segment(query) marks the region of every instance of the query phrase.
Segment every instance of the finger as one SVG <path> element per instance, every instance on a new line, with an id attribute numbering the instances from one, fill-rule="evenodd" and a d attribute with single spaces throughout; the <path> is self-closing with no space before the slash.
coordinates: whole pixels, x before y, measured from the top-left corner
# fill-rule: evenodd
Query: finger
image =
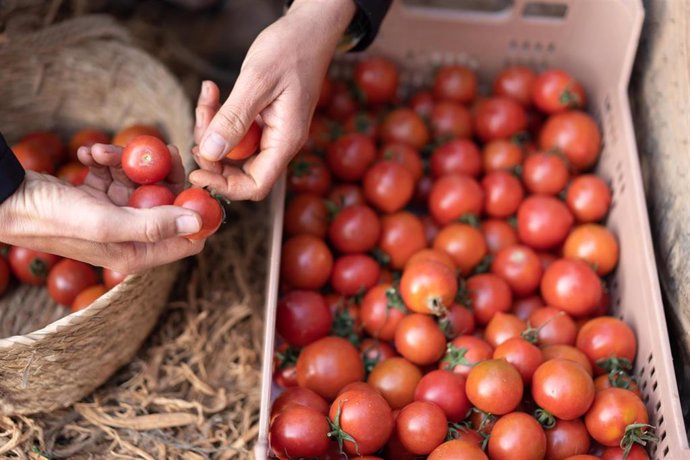
<path id="1" fill-rule="evenodd" d="M 221 162 L 213 161 L 209 161 L 203 158 L 200 154 L 198 146 L 192 149 L 192 153 L 196 163 L 203 169 L 214 173 L 218 174 L 222 173 L 223 168 L 223 164 Z"/>
<path id="2" fill-rule="evenodd" d="M 220 107 L 220 92 L 218 87 L 214 82 L 208 81 L 203 81 L 195 112 L 195 116 L 196 120 L 194 133 L 195 143 L 199 144 L 204 133 L 208 127 L 211 121 L 218 111 Z"/>
<path id="3" fill-rule="evenodd" d="M 186 173 L 179 150 L 175 145 L 168 145 L 171 156 L 172 165 L 171 170 L 166 179 L 167 184 L 168 184 L 176 196 L 178 194 L 183 190 L 185 185 Z"/>
<path id="4" fill-rule="evenodd" d="M 107 144 L 94 144 L 91 148 L 91 157 L 97 164 L 109 167 L 109 173 L 112 178 L 112 181 L 107 190 L 107 195 L 113 203 L 119 206 L 126 206 L 132 192 L 139 186 L 128 178 L 122 167 L 122 154 L 124 149 L 119 146 Z"/>
<path id="5" fill-rule="evenodd" d="M 77 152 L 78 158 L 80 162 L 89 168 L 86 178 L 84 180 L 83 184 L 106 194 L 113 180 L 108 167 L 101 165 L 93 158 L 90 147 L 81 146 Z"/>
<path id="6" fill-rule="evenodd" d="M 128 274 L 134 273 L 173 262 L 200 253 L 205 245 L 205 240 L 197 240 L 193 241 L 180 237 L 175 237 L 155 243 L 134 243 L 130 246 L 125 246 L 124 262 L 122 266 L 115 269 Z"/>

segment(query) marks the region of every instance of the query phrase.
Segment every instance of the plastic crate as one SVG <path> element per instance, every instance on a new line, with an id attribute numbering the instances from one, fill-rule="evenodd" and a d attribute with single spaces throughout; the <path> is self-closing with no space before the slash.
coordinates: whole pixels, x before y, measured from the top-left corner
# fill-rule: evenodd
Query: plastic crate
<path id="1" fill-rule="evenodd" d="M 485 12 L 451 9 L 452 1 L 399 0 L 394 2 L 377 39 L 365 55 L 382 55 L 395 60 L 400 67 L 402 91 L 429 84 L 438 65 L 462 63 L 475 69 L 481 82 L 486 84 L 500 69 L 511 64 L 525 64 L 539 70 L 549 67 L 560 67 L 570 72 L 583 83 L 589 96 L 588 111 L 595 116 L 601 126 L 604 144 L 597 171 L 610 184 L 613 200 L 607 226 L 618 236 L 621 252 L 619 266 L 610 280 L 612 313 L 626 321 L 637 333 L 639 348 L 634 370 L 650 415 L 650 423 L 656 426 L 659 442 L 650 446 L 651 459 L 690 460 L 690 452 L 683 419 L 659 285 L 627 92 L 628 83 L 642 25 L 644 13 L 641 0 L 554 0 L 540 1 L 514 0 L 511 6 L 497 11 Z M 267 294 L 261 420 L 256 456 L 262 459 L 267 457 L 268 423 L 272 392 L 272 366 L 285 184 L 282 180 L 275 188 L 272 198 L 273 227 Z M 362 58 L 361 53 L 337 57 L 332 71 L 341 77 L 352 70 L 352 62 Z"/>

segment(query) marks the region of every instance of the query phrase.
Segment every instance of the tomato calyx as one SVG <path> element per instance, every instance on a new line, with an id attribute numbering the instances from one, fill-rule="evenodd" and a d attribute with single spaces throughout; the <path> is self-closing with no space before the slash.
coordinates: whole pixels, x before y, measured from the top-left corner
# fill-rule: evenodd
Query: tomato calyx
<path id="1" fill-rule="evenodd" d="M 534 345 L 536 345 L 538 341 L 538 335 L 540 328 L 533 328 L 531 324 L 528 320 L 527 324 L 527 328 L 520 334 L 521 338 Z"/>
<path id="2" fill-rule="evenodd" d="M 387 316 L 388 314 L 388 310 L 395 309 L 399 311 L 404 314 L 409 313 L 406 307 L 398 290 L 394 287 L 391 287 L 386 290 L 387 308 Z"/>
<path id="3" fill-rule="evenodd" d="M 572 83 L 569 83 L 564 90 L 559 96 L 558 100 L 560 104 L 566 107 L 571 108 L 577 108 L 582 106 L 583 104 L 582 98 L 580 96 L 577 92 L 572 90 Z"/>
<path id="4" fill-rule="evenodd" d="M 459 304 L 464 306 L 471 309 L 472 303 L 469 290 L 466 286 L 466 281 L 461 278 L 458 281 L 458 290 L 456 294 L 455 301 Z"/>
<path id="5" fill-rule="evenodd" d="M 511 136 L 510 142 L 520 147 L 525 147 L 531 140 L 531 136 L 529 132 L 525 131 L 520 131 L 522 132 L 518 132 Z"/>
<path id="6" fill-rule="evenodd" d="M 635 423 L 636 424 L 631 424 L 626 427 L 625 432 L 620 442 L 620 446 L 624 451 L 623 459 L 626 460 L 634 444 L 639 444 L 642 446 L 646 446 L 648 442 L 657 442 L 658 438 L 655 433 L 655 427 L 649 424 Z"/>
<path id="7" fill-rule="evenodd" d="M 295 347 L 289 346 L 285 350 L 276 352 L 275 357 L 277 358 L 278 368 L 282 369 L 296 365 L 301 349 Z"/>
<path id="8" fill-rule="evenodd" d="M 362 354 L 362 358 L 366 375 L 369 375 L 373 369 L 381 360 L 381 351 L 376 349 L 376 345 L 372 345 L 372 346 L 365 349 Z M 376 351 L 376 355 L 370 356 L 372 350 Z"/>
<path id="9" fill-rule="evenodd" d="M 495 423 L 498 418 L 492 414 L 477 408 L 473 407 L 471 410 L 472 413 L 480 414 L 481 418 L 479 425 L 475 430 L 482 438 L 481 449 L 486 450 L 489 440 L 491 435 L 485 431 L 485 429 Z"/>
<path id="10" fill-rule="evenodd" d="M 451 340 L 457 336 L 454 333 L 452 322 L 445 316 L 439 319 L 438 323 L 439 327 L 444 334 L 447 340 Z"/>
<path id="11" fill-rule="evenodd" d="M 370 120 L 367 117 L 365 113 L 360 112 L 355 115 L 354 124 L 356 132 L 363 134 L 367 133 L 371 124 Z M 392 159 L 392 155 L 389 155 L 390 158 L 385 159 Z M 385 157 L 385 153 L 384 156 Z"/>
<path id="12" fill-rule="evenodd" d="M 291 174 L 295 177 L 303 177 L 311 175 L 311 169 L 313 166 L 317 166 L 317 163 L 311 162 L 303 158 L 298 158 L 290 167 Z"/>
<path id="13" fill-rule="evenodd" d="M 28 267 L 31 274 L 36 277 L 41 278 L 46 278 L 48 275 L 48 266 L 44 261 L 39 258 L 34 258 L 30 262 Z"/>
<path id="14" fill-rule="evenodd" d="M 446 353 L 441 361 L 449 366 L 446 367 L 452 371 L 456 367 L 460 365 L 470 366 L 471 368 L 475 364 L 467 360 L 465 356 L 469 349 L 462 347 L 458 347 L 452 344 L 453 343 L 448 343 Z"/>
<path id="15" fill-rule="evenodd" d="M 550 429 L 554 427 L 556 423 L 556 418 L 549 412 L 541 408 L 537 408 L 534 413 L 535 419 L 546 429 Z"/>
<path id="16" fill-rule="evenodd" d="M 338 444 L 339 450 L 342 456 L 346 455 L 344 451 L 343 446 L 344 441 L 348 441 L 354 444 L 357 455 L 360 456 L 359 450 L 359 446 L 356 440 L 350 435 L 341 429 L 340 425 L 340 421 L 342 409 L 343 401 L 339 401 L 339 402 L 335 417 L 335 420 L 331 421 L 329 418 L 329 423 L 331 430 L 327 435 L 330 439 L 334 439 Z"/>
<path id="17" fill-rule="evenodd" d="M 521 179 L 523 175 L 523 165 L 519 164 L 510 169 L 509 172 L 519 179 Z"/>
<path id="18" fill-rule="evenodd" d="M 473 432 L 485 439 L 486 435 L 475 430 L 471 427 L 471 422 L 466 420 L 467 421 L 456 422 L 458 423 L 450 422 L 448 424 L 448 430 L 446 438 L 446 441 L 450 441 L 456 439 L 461 439 L 465 435 Z"/>
<path id="19" fill-rule="evenodd" d="M 617 371 L 625 371 L 624 374 L 633 369 L 632 368 L 632 363 L 626 358 L 612 357 L 604 358 L 597 360 L 595 364 L 602 369 L 607 370 L 611 375 Z"/>
<path id="20" fill-rule="evenodd" d="M 612 369 L 608 374 L 607 378 L 612 388 L 613 387 L 620 388 L 628 390 L 633 391 L 637 385 L 636 379 L 625 371 L 620 369 Z"/>
<path id="21" fill-rule="evenodd" d="M 343 197 L 340 198 L 341 203 L 337 203 L 331 200 L 325 200 L 325 204 L 327 209 L 327 218 L 328 222 L 332 222 L 337 216 L 343 208 Z"/>
<path id="22" fill-rule="evenodd" d="M 462 224 L 464 224 L 469 225 L 475 228 L 480 228 L 481 221 L 479 217 L 475 214 L 469 213 L 465 213 L 467 214 L 464 214 L 455 221 Z"/>
<path id="23" fill-rule="evenodd" d="M 358 346 L 360 342 L 360 338 L 355 329 L 356 321 L 351 315 L 348 308 L 343 308 L 337 310 L 334 316 L 331 334 L 345 339 L 351 342 L 354 346 Z"/>
<path id="24" fill-rule="evenodd" d="M 375 248 L 371 253 L 372 257 L 376 260 L 377 263 L 382 266 L 386 266 L 390 263 L 391 259 L 389 255 L 386 252 L 379 248 Z"/>
<path id="25" fill-rule="evenodd" d="M 506 219 L 506 221 L 513 229 L 517 230 L 518 223 L 517 221 L 517 217 L 515 216 L 511 216 Z"/>
<path id="26" fill-rule="evenodd" d="M 482 258 L 478 265 L 473 269 L 473 274 L 480 274 L 489 272 L 494 258 L 490 253 Z"/>
<path id="27" fill-rule="evenodd" d="M 0 257 L 4 257 L 5 258 L 8 256 L 9 252 L 10 246 L 5 246 L 1 244 L 0 245 Z"/>

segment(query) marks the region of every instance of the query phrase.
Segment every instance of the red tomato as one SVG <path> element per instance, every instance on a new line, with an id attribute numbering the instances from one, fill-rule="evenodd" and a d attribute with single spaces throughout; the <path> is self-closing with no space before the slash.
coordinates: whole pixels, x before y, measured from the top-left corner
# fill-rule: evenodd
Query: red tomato
<path id="1" fill-rule="evenodd" d="M 400 108 L 389 113 L 384 119 L 380 129 L 380 134 L 381 138 L 384 143 L 400 142 L 418 150 L 422 148 L 429 142 L 430 136 L 428 129 L 423 120 L 417 113 L 410 109 L 404 108 Z"/>
<path id="2" fill-rule="evenodd" d="M 583 224 L 573 229 L 566 240 L 563 247 L 563 257 L 571 259 L 577 259 L 585 261 L 593 267 L 599 276 L 604 276 L 612 272 L 618 262 L 619 254 L 619 250 L 618 243 L 614 235 L 604 226 L 597 224 Z"/>
<path id="3" fill-rule="evenodd" d="M 90 265 L 77 261 L 69 259 L 64 259 L 54 265 L 50 271 L 47 281 L 48 290 L 51 297 L 56 303 L 66 306 L 70 306 L 79 294 L 87 288 L 98 284 L 98 278 L 96 272 Z"/>
<path id="4" fill-rule="evenodd" d="M 518 243 L 517 231 L 505 220 L 489 219 L 481 222 L 481 229 L 489 254 L 497 254 L 500 250 Z"/>
<path id="5" fill-rule="evenodd" d="M 404 166 L 397 162 L 384 160 L 376 163 L 366 171 L 363 181 L 363 189 L 366 199 L 377 208 L 386 213 L 390 213 L 401 210 L 408 204 L 413 195 L 415 186 L 413 175 Z"/>
<path id="6" fill-rule="evenodd" d="M 28 134 L 21 139 L 21 143 L 31 146 L 48 156 L 52 165 L 58 165 L 65 161 L 66 151 L 65 145 L 60 137 L 54 133 L 45 131 L 39 131 Z"/>
<path id="7" fill-rule="evenodd" d="M 453 223 L 445 226 L 442 230 L 440 230 L 433 243 L 433 248 L 446 253 L 451 257 L 462 275 L 469 275 L 482 260 L 487 253 L 487 248 L 481 231 L 467 224 L 457 224 Z"/>
<path id="8" fill-rule="evenodd" d="M 25 284 L 34 285 L 44 285 L 50 272 L 60 259 L 58 256 L 30 249 L 14 246 L 9 249 L 8 261 L 13 273 L 18 280 Z"/>
<path id="9" fill-rule="evenodd" d="M 484 332 L 484 338 L 494 349 L 511 338 L 520 338 L 522 333 L 528 327 L 524 321 L 509 313 L 497 312 L 491 319 L 487 325 Z"/>
<path id="10" fill-rule="evenodd" d="M 308 193 L 303 193 L 297 195 L 290 200 L 285 209 L 284 224 L 284 231 L 286 235 L 291 236 L 302 233 L 310 234 L 319 238 L 325 238 L 328 228 L 328 209 L 325 201 L 320 196 Z"/>
<path id="11" fill-rule="evenodd" d="M 427 460 L 456 460 L 460 459 L 465 460 L 488 460 L 488 458 L 480 446 L 464 440 L 451 440 L 442 444 L 433 451 L 432 451 Z"/>
<path id="12" fill-rule="evenodd" d="M 562 159 L 557 155 L 548 153 L 539 153 L 528 156 L 525 160 L 523 167 L 522 178 L 526 188 L 531 192 L 540 194 L 555 195 L 561 192 L 565 187 L 569 178 L 569 173 L 566 165 Z"/>
<path id="13" fill-rule="evenodd" d="M 433 95 L 438 100 L 447 100 L 462 103 L 469 103 L 475 98 L 477 91 L 477 78 L 474 72 L 470 68 L 459 65 L 442 67 L 435 75 L 433 86 Z"/>
<path id="14" fill-rule="evenodd" d="M 69 147 L 69 156 L 71 161 L 78 161 L 77 150 L 82 146 L 90 147 L 96 144 L 110 144 L 110 136 L 103 131 L 98 129 L 84 129 L 74 134 L 70 140 L 68 145 Z"/>
<path id="15" fill-rule="evenodd" d="M 344 122 L 343 127 L 346 133 L 358 133 L 373 139 L 378 136 L 378 121 L 373 115 L 367 112 L 358 112 L 349 116 Z"/>
<path id="16" fill-rule="evenodd" d="M 536 404 L 544 410 L 558 419 L 567 420 L 577 419 L 586 413 L 594 400 L 595 391 L 592 378 L 582 366 L 573 361 L 562 359 L 550 359 L 539 366 L 533 375 L 532 386 L 532 395 Z"/>
<path id="17" fill-rule="evenodd" d="M 27 143 L 19 143 L 10 147 L 16 158 L 24 169 L 47 174 L 53 174 L 55 170 L 53 160 L 46 151 L 40 149 L 35 145 Z"/>
<path id="18" fill-rule="evenodd" d="M 404 267 L 406 269 L 418 263 L 432 261 L 446 266 L 451 270 L 455 270 L 456 268 L 454 261 L 446 252 L 436 249 L 430 249 L 426 248 L 415 252 L 413 256 L 409 258 Z"/>
<path id="19" fill-rule="evenodd" d="M 190 188 L 183 191 L 175 198 L 174 205 L 183 207 L 195 211 L 201 216 L 202 222 L 202 226 L 200 231 L 194 234 L 185 236 L 187 239 L 196 240 L 207 238 L 219 229 L 225 217 L 225 213 L 220 203 L 205 190 L 200 188 Z"/>
<path id="20" fill-rule="evenodd" d="M 465 390 L 466 380 L 462 375 L 444 370 L 434 370 L 425 375 L 418 383 L 414 393 L 414 399 L 417 401 L 424 401 L 437 404 L 443 411 L 449 422 L 459 422 L 465 418 L 472 406 L 467 398 Z"/>
<path id="21" fill-rule="evenodd" d="M 535 74 L 530 68 L 522 66 L 512 66 L 504 69 L 498 73 L 493 83 L 493 93 L 498 96 L 511 97 L 525 107 L 531 106 L 532 101 L 532 94 L 534 82 L 537 78 Z"/>
<path id="22" fill-rule="evenodd" d="M 379 392 L 386 400 L 392 409 L 401 409 L 414 401 L 414 393 L 418 383 L 422 377 L 422 373 L 419 368 L 406 359 L 401 357 L 393 357 L 381 362 L 374 367 L 366 382 Z"/>
<path id="23" fill-rule="evenodd" d="M 448 346 L 448 350 L 439 367 L 467 377 L 473 366 L 480 362 L 491 359 L 493 353 L 493 349 L 487 342 L 480 338 L 472 335 L 463 335 L 454 339 Z"/>
<path id="24" fill-rule="evenodd" d="M 396 162 L 400 164 L 408 170 L 413 176 L 414 182 L 417 183 L 422 177 L 424 173 L 424 165 L 420 155 L 416 150 L 409 146 L 401 143 L 391 143 L 383 146 L 379 153 L 378 160 L 388 160 Z"/>
<path id="25" fill-rule="evenodd" d="M 578 222 L 596 222 L 602 220 L 606 215 L 610 207 L 612 198 L 608 185 L 600 178 L 594 175 L 581 175 L 574 178 L 568 188 L 566 196 L 566 202 Z"/>
<path id="26" fill-rule="evenodd" d="M 335 291 L 343 295 L 350 296 L 366 291 L 376 284 L 380 276 L 380 267 L 376 261 L 371 257 L 363 254 L 354 254 L 340 256 L 334 263 L 331 278 L 331 285 Z"/>
<path id="27" fill-rule="evenodd" d="M 482 188 L 476 180 L 469 176 L 457 174 L 451 174 L 439 178 L 433 185 L 429 197 L 429 201 L 428 205 L 430 214 L 440 224 L 444 225 L 458 219 L 466 214 L 480 215 L 483 208 L 484 194 Z"/>
<path id="28" fill-rule="evenodd" d="M 452 174 L 463 174 L 477 178 L 481 172 L 481 155 L 477 146 L 473 141 L 465 139 L 455 139 L 436 148 L 433 153 L 430 160 L 430 167 L 432 175 L 435 178 Z"/>
<path id="29" fill-rule="evenodd" d="M 594 379 L 595 391 L 598 392 L 604 389 L 613 387 L 622 388 L 630 391 L 642 399 L 642 395 L 639 386 L 634 378 L 629 375 L 623 370 L 620 370 L 613 373 L 603 374 Z"/>
<path id="30" fill-rule="evenodd" d="M 366 382 L 359 381 L 357 382 L 353 382 L 344 386 L 338 393 L 338 396 L 348 391 L 354 390 L 359 391 L 368 391 L 373 392 L 379 394 L 378 391 Z"/>
<path id="31" fill-rule="evenodd" d="M 439 225 L 435 222 L 433 218 L 426 213 L 421 219 L 424 228 L 425 236 L 427 244 L 432 244 L 437 235 L 439 231 Z"/>
<path id="32" fill-rule="evenodd" d="M 343 121 L 353 114 L 358 110 L 358 104 L 351 90 L 342 82 L 334 82 L 332 90 L 332 95 L 328 109 L 328 115 L 334 119 L 339 121 Z"/>
<path id="33" fill-rule="evenodd" d="M 546 460 L 562 460 L 575 455 L 585 454 L 589 451 L 590 445 L 590 438 L 584 423 L 581 419 L 576 419 L 571 421 L 557 420 L 553 427 L 545 430 L 547 443 L 546 448 Z"/>
<path id="34" fill-rule="evenodd" d="M 520 374 L 513 365 L 502 359 L 490 359 L 476 364 L 468 374 L 466 384 L 466 390 L 467 396 L 474 406 L 485 412 L 496 415 L 506 414 L 516 409 L 523 396 L 523 382 Z"/>
<path id="35" fill-rule="evenodd" d="M 396 95 L 398 86 L 398 72 L 395 64 L 387 59 L 379 57 L 369 57 L 359 62 L 356 66 L 354 72 L 354 81 L 358 88 L 362 93 L 366 102 L 370 104 L 379 104 L 393 101 Z"/>
<path id="36" fill-rule="evenodd" d="M 544 361 L 542 353 L 540 349 L 523 338 L 516 336 L 505 341 L 496 347 L 493 354 L 493 359 L 503 359 L 514 366 L 520 374 L 525 385 L 530 385 L 535 371 Z"/>
<path id="37" fill-rule="evenodd" d="M 633 424 L 648 424 L 649 420 L 647 410 L 642 400 L 631 391 L 619 388 L 608 388 L 598 392 L 589 410 L 585 416 L 585 423 L 588 431 L 592 438 L 601 444 L 610 447 L 619 446 L 627 428 Z M 636 428 L 637 434 L 646 435 L 646 428 Z"/>
<path id="38" fill-rule="evenodd" d="M 446 136 L 451 136 L 457 138 L 471 138 L 472 134 L 472 118 L 470 112 L 465 106 L 449 101 L 442 101 L 435 104 L 431 110 L 430 117 L 430 122 L 434 136 L 437 138 L 442 138 Z"/>
<path id="39" fill-rule="evenodd" d="M 421 116 L 426 118 L 430 118 L 434 105 L 434 101 L 433 96 L 431 92 L 426 90 L 422 90 L 417 92 L 409 101 L 409 105 L 415 112 Z"/>
<path id="40" fill-rule="evenodd" d="M 601 458 L 603 460 L 649 460 L 649 456 L 645 448 L 638 444 L 633 444 L 632 447 L 627 456 L 625 454 L 625 449 L 618 446 L 614 447 L 610 447 L 606 448 Z"/>
<path id="41" fill-rule="evenodd" d="M 376 156 L 376 148 L 372 139 L 364 134 L 354 133 L 350 134 L 346 134 L 331 144 L 326 151 L 326 162 L 332 173 L 338 178 L 345 181 L 357 181 L 361 179 L 369 166 L 374 160 Z"/>
<path id="42" fill-rule="evenodd" d="M 387 342 L 383 342 L 377 339 L 366 338 L 360 344 L 360 349 L 366 372 L 370 373 L 375 366 L 382 362 L 394 357 L 398 356 L 397 352 Z M 356 382 L 350 385 L 359 384 L 363 382 Z"/>
<path id="43" fill-rule="evenodd" d="M 529 317 L 529 323 L 536 333 L 537 342 L 541 345 L 574 345 L 577 332 L 577 328 L 575 322 L 568 314 L 563 311 L 553 307 L 543 307 L 535 310 Z"/>
<path id="44" fill-rule="evenodd" d="M 76 162 L 71 162 L 64 165 L 58 169 L 55 176 L 75 186 L 78 186 L 83 184 L 89 171 L 88 167 L 87 167 L 80 163 Z"/>
<path id="45" fill-rule="evenodd" d="M 172 191 L 165 186 L 156 184 L 139 186 L 130 196 L 128 202 L 128 206 L 142 209 L 151 208 L 159 206 L 171 205 L 175 202 L 175 197 Z"/>
<path id="46" fill-rule="evenodd" d="M 449 340 L 465 334 L 472 334 L 475 329 L 475 322 L 473 313 L 469 308 L 457 304 L 453 304 L 448 308 L 446 313 L 439 320 L 439 325 L 446 336 Z"/>
<path id="47" fill-rule="evenodd" d="M 432 261 L 426 261 L 415 264 L 405 269 L 400 282 L 400 291 L 406 306 L 411 310 L 418 313 L 440 315 L 453 303 L 458 287 L 457 279 L 453 270 L 442 264 Z"/>
<path id="48" fill-rule="evenodd" d="M 3 258 L 5 257 L 0 257 L 0 297 L 7 291 L 10 281 L 10 270 L 8 262 Z"/>
<path id="49" fill-rule="evenodd" d="M 165 139 L 159 130 L 153 126 L 136 124 L 123 129 L 115 134 L 111 142 L 115 145 L 124 147 L 137 137 L 144 135 L 156 137 L 165 143 Z"/>
<path id="50" fill-rule="evenodd" d="M 394 425 L 390 407 L 382 396 L 372 391 L 360 391 L 352 390 L 338 396 L 331 406 L 329 416 L 332 424 L 336 426 L 353 440 L 344 440 L 343 445 L 345 452 L 351 455 L 366 455 L 374 453 L 383 447 L 393 431 Z"/>
<path id="51" fill-rule="evenodd" d="M 329 228 L 329 239 L 334 248 L 338 251 L 344 253 L 358 253 L 370 251 L 375 247 L 381 234 L 381 223 L 377 215 L 370 207 L 363 205 L 352 205 L 342 208 L 332 221 Z"/>
<path id="52" fill-rule="evenodd" d="M 295 386 L 295 387 L 286 388 L 276 399 L 273 403 L 271 411 L 272 417 L 279 413 L 285 408 L 291 405 L 299 405 L 308 407 L 324 415 L 328 415 L 329 405 L 324 399 L 313 391 L 307 388 Z"/>
<path id="53" fill-rule="evenodd" d="M 539 147 L 543 150 L 557 149 L 563 153 L 573 168 L 577 171 L 587 170 L 594 166 L 597 161 L 601 148 L 601 133 L 596 123 L 590 115 L 579 111 L 568 111 L 554 115 L 547 120 L 539 136 Z"/>
<path id="54" fill-rule="evenodd" d="M 486 325 L 497 312 L 507 312 L 510 308 L 512 304 L 512 295 L 509 285 L 502 278 L 490 273 L 486 273 L 473 276 L 467 280 L 466 287 L 468 291 L 472 308 L 474 312 L 477 323 L 481 325 Z"/>
<path id="55" fill-rule="evenodd" d="M 481 182 L 484 192 L 485 199 L 484 206 L 484 210 L 487 215 L 496 218 L 505 218 L 515 214 L 524 198 L 524 193 L 523 188 L 520 182 L 513 174 L 503 171 L 496 171 L 485 175 Z"/>
<path id="56" fill-rule="evenodd" d="M 523 151 L 517 144 L 511 141 L 502 139 L 498 139 L 489 142 L 484 145 L 482 153 L 482 162 L 484 171 L 487 173 L 500 170 L 512 170 L 523 163 Z"/>
<path id="57" fill-rule="evenodd" d="M 328 400 L 333 400 L 343 386 L 353 382 L 364 380 L 364 369 L 362 360 L 358 350 L 347 340 L 339 337 L 329 336 L 318 340 L 306 346 L 301 352 L 296 365 L 298 382 L 299 386 L 308 388 L 314 391 L 320 396 Z"/>
<path id="58" fill-rule="evenodd" d="M 312 291 L 291 291 L 280 299 L 278 303 L 276 317 L 276 330 L 289 345 L 296 347 L 303 347 L 329 334 L 333 319 L 330 311 L 322 295 Z"/>
<path id="59" fill-rule="evenodd" d="M 512 99 L 503 97 L 494 97 L 485 100 L 479 103 L 476 108 L 474 129 L 478 137 L 486 142 L 499 139 L 507 139 L 525 130 L 527 126 L 527 118 L 524 108 L 517 102 Z"/>
<path id="60" fill-rule="evenodd" d="M 529 317 L 535 310 L 544 306 L 544 303 L 540 296 L 536 295 L 531 296 L 515 300 L 511 309 L 511 312 L 523 321 L 527 321 Z"/>
<path id="61" fill-rule="evenodd" d="M 432 364 L 438 361 L 443 355 L 446 348 L 446 341 L 442 331 L 433 319 L 427 315 L 414 313 L 406 316 L 400 320 L 394 335 L 395 347 L 401 355 L 413 363 L 423 366 Z"/>
<path id="62" fill-rule="evenodd" d="M 585 316 L 592 312 L 598 306 L 602 296 L 602 286 L 601 281 L 594 271 L 584 262 L 577 260 L 559 259 L 551 264 L 545 271 L 541 283 L 541 292 L 546 304 L 562 309 L 573 316 Z"/>
<path id="63" fill-rule="evenodd" d="M 610 370 L 611 366 L 616 364 L 615 359 L 619 361 L 626 359 L 627 363 L 618 363 L 619 366 L 632 366 L 637 350 L 637 343 L 635 335 L 631 328 L 623 321 L 608 315 L 588 320 L 581 328 L 577 336 L 576 347 L 587 355 L 597 374 L 601 374 L 605 370 Z"/>
<path id="64" fill-rule="evenodd" d="M 269 442 L 274 453 L 280 459 L 286 459 L 318 456 L 327 452 L 329 445 L 328 434 L 330 430 L 328 420 L 324 415 L 309 407 L 300 405 L 294 405 L 277 414 L 271 424 L 269 432 Z"/>
<path id="65" fill-rule="evenodd" d="M 113 289 L 117 285 L 124 281 L 126 279 L 127 275 L 104 267 L 103 272 L 103 279 L 106 289 Z"/>
<path id="66" fill-rule="evenodd" d="M 257 150 L 259 146 L 262 133 L 262 129 L 255 120 L 253 121 L 248 130 L 238 144 L 235 146 L 227 153 L 226 158 L 233 160 L 244 160 L 252 156 Z"/>
<path id="67" fill-rule="evenodd" d="M 311 235 L 301 234 L 290 238 L 283 244 L 281 262 L 281 277 L 291 286 L 298 289 L 317 290 L 324 286 L 330 278 L 333 265 L 333 255 L 324 241 Z"/>
<path id="68" fill-rule="evenodd" d="M 426 238 L 423 225 L 417 216 L 407 211 L 403 211 L 381 217 L 381 235 L 379 241 L 379 247 L 389 258 L 389 264 L 391 268 L 398 270 L 402 269 L 410 258 L 417 252 L 426 247 Z M 363 230 L 358 229 L 359 233 Z"/>
<path id="69" fill-rule="evenodd" d="M 573 217 L 566 205 L 555 197 L 543 195 L 534 195 L 525 199 L 520 206 L 517 214 L 519 239 L 524 243 L 535 249 L 549 249 L 557 246 L 565 240 L 573 224 Z"/>
<path id="70" fill-rule="evenodd" d="M 126 145 L 122 153 L 122 168 L 129 179 L 138 184 L 153 184 L 166 178 L 172 169 L 172 160 L 170 152 L 164 142 L 156 137 L 144 135 L 136 137 Z"/>
<path id="71" fill-rule="evenodd" d="M 445 414 L 441 408 L 433 402 L 421 401 L 416 401 L 411 403 L 402 409 L 396 420 L 396 427 L 397 435 L 404 447 L 413 454 L 422 455 L 428 454 L 445 441 L 447 426 L 447 420 Z"/>
<path id="72" fill-rule="evenodd" d="M 542 346 L 542 353 L 545 362 L 552 359 L 566 359 L 577 363 L 581 365 L 589 375 L 593 375 L 592 367 L 586 355 L 581 351 L 573 346 L 557 344 L 555 345 L 550 345 Z"/>
<path id="73" fill-rule="evenodd" d="M 578 81 L 566 72 L 559 69 L 550 69 L 541 73 L 536 79 L 533 84 L 532 101 L 539 110 L 548 114 L 552 114 L 564 111 L 568 109 L 583 108 L 586 102 L 585 91 Z"/>
<path id="74" fill-rule="evenodd" d="M 381 284 L 369 290 L 363 299 L 360 312 L 362 320 L 362 325 L 368 334 L 375 338 L 387 341 L 393 340 L 395 332 L 400 321 L 406 314 L 406 310 L 401 299 L 394 288 L 389 284 Z"/>
<path id="75" fill-rule="evenodd" d="M 536 253 L 526 246 L 520 245 L 513 245 L 503 249 L 496 254 L 492 262 L 491 271 L 505 280 L 509 285 L 514 294 L 521 297 L 529 295 L 535 292 L 539 287 L 542 275 L 541 261 Z"/>
<path id="76" fill-rule="evenodd" d="M 104 285 L 99 284 L 87 288 L 77 295 L 74 301 L 71 306 L 71 310 L 74 312 L 87 308 L 89 306 L 100 297 L 107 292 L 107 290 Z"/>
<path id="77" fill-rule="evenodd" d="M 320 149 L 326 149 L 331 142 L 340 135 L 340 127 L 334 120 L 317 114 L 313 118 L 309 127 L 308 138 L 304 148 L 309 150 Z"/>
<path id="78" fill-rule="evenodd" d="M 317 156 L 306 153 L 301 153 L 290 164 L 288 168 L 288 188 L 292 191 L 298 193 L 308 192 L 323 196 L 329 191 L 331 183 L 331 174 L 323 161 Z"/>
<path id="79" fill-rule="evenodd" d="M 323 109 L 327 108 L 331 100 L 333 91 L 333 82 L 327 77 L 323 80 L 320 91 L 319 98 L 316 105 L 317 109 Z"/>
<path id="80" fill-rule="evenodd" d="M 544 459 L 547 443 L 546 436 L 542 427 L 532 416 L 522 412 L 513 412 L 499 418 L 492 430 L 488 445 L 488 452 L 492 460 L 540 460 Z"/>
<path id="81" fill-rule="evenodd" d="M 342 183 L 334 186 L 328 196 L 328 200 L 335 204 L 339 208 L 343 208 L 355 204 L 364 205 L 365 201 L 363 193 L 360 187 L 355 184 Z"/>

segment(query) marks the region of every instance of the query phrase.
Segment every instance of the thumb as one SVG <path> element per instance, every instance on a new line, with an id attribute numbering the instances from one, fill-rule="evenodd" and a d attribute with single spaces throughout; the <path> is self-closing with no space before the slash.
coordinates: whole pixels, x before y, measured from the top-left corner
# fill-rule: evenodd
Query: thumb
<path id="1" fill-rule="evenodd" d="M 145 209 L 140 209 L 124 207 L 119 209 L 118 215 L 109 217 L 117 225 L 110 225 L 106 232 L 100 231 L 103 236 L 104 242 L 138 242 L 153 243 L 176 237 L 189 235 L 198 232 L 202 226 L 202 220 L 200 215 L 192 210 L 176 206 L 160 206 L 155 208 Z"/>

